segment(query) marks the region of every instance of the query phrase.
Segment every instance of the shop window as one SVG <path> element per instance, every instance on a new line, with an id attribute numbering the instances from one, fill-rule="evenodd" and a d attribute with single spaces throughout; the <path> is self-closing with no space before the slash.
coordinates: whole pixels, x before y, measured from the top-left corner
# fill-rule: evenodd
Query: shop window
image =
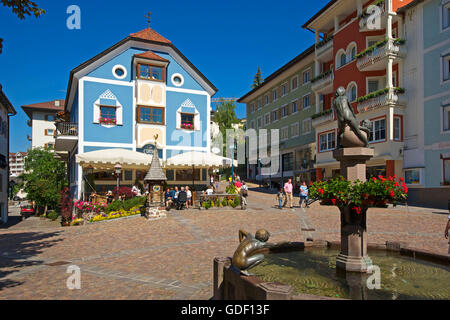
<path id="1" fill-rule="evenodd" d="M 186 170 L 178 169 L 176 171 L 176 181 L 182 181 L 186 182 L 188 181 L 190 182 L 194 180 L 199 181 L 200 179 L 200 169 L 194 169 L 196 170 L 190 169 L 184 169 Z"/>
<path id="2" fill-rule="evenodd" d="M 405 183 L 409 185 L 415 185 L 421 184 L 420 177 L 420 169 L 407 169 L 409 170 L 405 170 Z"/>
<path id="3" fill-rule="evenodd" d="M 293 163 L 294 165 L 293 158 L 293 153 L 290 153 L 282 155 L 282 162 L 283 170 L 284 172 L 288 171 L 292 171 L 293 169 Z"/>

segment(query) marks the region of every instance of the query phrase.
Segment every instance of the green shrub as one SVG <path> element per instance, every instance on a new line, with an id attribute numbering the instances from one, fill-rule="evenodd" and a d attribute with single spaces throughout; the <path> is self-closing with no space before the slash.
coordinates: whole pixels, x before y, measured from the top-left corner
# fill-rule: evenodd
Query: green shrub
<path id="1" fill-rule="evenodd" d="M 105 213 L 109 214 L 109 213 L 118 211 L 121 209 L 125 209 L 123 210 L 128 211 L 134 207 L 139 207 L 145 205 L 146 199 L 146 197 L 136 197 L 123 201 L 116 200 L 106 207 Z"/>
<path id="2" fill-rule="evenodd" d="M 220 207 L 222 206 L 222 201 L 219 199 L 217 199 L 216 203 L 215 201 L 215 206 L 219 208 Z"/>
<path id="3" fill-rule="evenodd" d="M 53 221 L 55 221 L 58 217 L 59 216 L 57 212 L 56 214 L 56 212 L 52 210 L 53 211 L 49 211 L 47 214 L 47 218 Z"/>
<path id="4" fill-rule="evenodd" d="M 229 206 L 228 205 L 228 202 L 226 198 L 223 198 L 222 202 L 222 206 L 225 207 Z"/>
<path id="5" fill-rule="evenodd" d="M 236 197 L 234 201 L 235 206 L 237 207 L 241 205 L 241 201 L 240 197 Z"/>
<path id="6" fill-rule="evenodd" d="M 134 207 L 139 207 L 145 205 L 146 199 L 146 197 L 134 197 L 123 202 L 123 208 L 125 211 L 129 211 L 130 210 Z"/>
<path id="7" fill-rule="evenodd" d="M 119 211 L 122 207 L 123 203 L 121 201 L 117 200 L 114 201 L 108 205 L 106 209 L 105 208 L 105 213 L 109 214 L 111 212 L 115 211 Z"/>

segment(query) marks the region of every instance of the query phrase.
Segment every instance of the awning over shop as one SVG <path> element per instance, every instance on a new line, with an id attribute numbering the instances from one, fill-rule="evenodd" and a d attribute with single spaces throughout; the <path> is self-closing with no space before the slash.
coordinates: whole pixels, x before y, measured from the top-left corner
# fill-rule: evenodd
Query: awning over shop
<path id="1" fill-rule="evenodd" d="M 150 155 L 133 151 L 124 149 L 105 149 L 103 150 L 94 151 L 76 155 L 76 162 L 83 166 L 84 165 L 113 165 L 120 164 L 123 166 L 150 166 L 152 160 L 152 156 Z"/>
<path id="2" fill-rule="evenodd" d="M 185 152 L 170 158 L 165 163 L 166 167 L 204 167 L 213 168 L 232 167 L 232 160 L 212 153 L 205 153 L 193 151 L 191 152 Z M 237 166 L 238 162 L 234 159 L 234 165 Z"/>
<path id="3" fill-rule="evenodd" d="M 150 166 L 152 161 L 152 155 L 142 153 L 124 149 L 105 149 L 76 155 L 76 162 L 82 166 L 89 166 L 89 165 L 101 167 L 105 166 L 112 167 L 117 164 L 121 164 L 123 166 Z M 191 152 L 185 152 L 168 159 L 164 163 L 160 160 L 162 167 L 166 168 L 171 167 L 193 167 L 216 168 L 231 167 L 233 163 L 231 159 L 216 155 L 212 153 L 205 153 L 193 151 Z M 237 166 L 238 162 L 234 159 L 234 165 Z"/>

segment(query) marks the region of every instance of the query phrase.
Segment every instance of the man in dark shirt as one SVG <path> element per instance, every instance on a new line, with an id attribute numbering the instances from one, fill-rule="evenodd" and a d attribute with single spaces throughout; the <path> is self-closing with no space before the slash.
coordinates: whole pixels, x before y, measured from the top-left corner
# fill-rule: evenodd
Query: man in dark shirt
<path id="1" fill-rule="evenodd" d="M 181 189 L 181 190 L 178 195 L 177 204 L 177 209 L 180 210 L 185 206 L 187 199 L 187 193 L 184 188 L 183 186 Z"/>

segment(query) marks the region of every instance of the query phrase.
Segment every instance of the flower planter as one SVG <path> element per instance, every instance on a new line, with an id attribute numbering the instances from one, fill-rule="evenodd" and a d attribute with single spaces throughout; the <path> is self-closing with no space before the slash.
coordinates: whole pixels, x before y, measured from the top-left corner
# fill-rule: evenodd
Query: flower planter
<path id="1" fill-rule="evenodd" d="M 375 200 L 369 199 L 365 200 L 363 200 L 362 203 L 363 206 L 368 207 L 373 207 L 375 204 Z"/>
<path id="2" fill-rule="evenodd" d="M 388 201 L 386 200 L 379 200 L 375 202 L 375 207 L 380 208 L 386 208 L 388 205 Z"/>

